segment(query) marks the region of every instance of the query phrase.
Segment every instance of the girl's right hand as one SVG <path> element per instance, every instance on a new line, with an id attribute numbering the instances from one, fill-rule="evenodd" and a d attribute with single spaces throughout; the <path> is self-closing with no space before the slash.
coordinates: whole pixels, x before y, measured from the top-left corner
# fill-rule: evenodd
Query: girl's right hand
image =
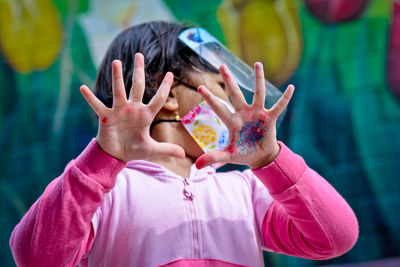
<path id="1" fill-rule="evenodd" d="M 141 102 L 145 88 L 144 59 L 143 54 L 137 53 L 135 56 L 132 86 L 128 99 L 127 99 L 122 72 L 122 63 L 118 60 L 112 61 L 112 79 L 113 105 L 111 109 L 105 106 L 91 91 L 87 86 L 83 85 L 80 89 L 82 94 L 87 102 L 98 116 L 99 120 L 99 127 L 96 139 L 99 146 L 106 152 L 112 156 L 125 162 L 142 159 L 143 160 L 158 157 L 174 157 L 185 158 L 185 153 L 183 148 L 177 145 L 168 143 L 160 143 L 151 138 L 150 133 L 150 126 L 154 118 L 165 102 L 169 94 L 173 78 L 173 74 L 169 72 L 165 75 L 164 79 L 156 93 L 147 106 Z"/>

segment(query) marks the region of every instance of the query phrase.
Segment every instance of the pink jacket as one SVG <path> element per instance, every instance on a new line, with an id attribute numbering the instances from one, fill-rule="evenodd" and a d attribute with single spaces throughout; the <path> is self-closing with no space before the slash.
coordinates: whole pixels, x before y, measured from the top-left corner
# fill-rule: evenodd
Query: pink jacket
<path id="1" fill-rule="evenodd" d="M 339 256 L 352 248 L 358 238 L 358 223 L 353 211 L 329 183 L 307 166 L 302 158 L 291 151 L 280 141 L 281 150 L 274 162 L 260 169 L 217 173 L 210 166 L 198 171 L 193 165 L 189 179 L 185 179 L 156 164 L 145 161 L 133 161 L 126 164 L 106 154 L 93 140 L 78 158 L 70 162 L 61 176 L 52 181 L 16 227 L 11 235 L 10 244 L 17 266 L 114 266 L 263 266 L 262 249 L 310 259 L 325 259 Z"/>

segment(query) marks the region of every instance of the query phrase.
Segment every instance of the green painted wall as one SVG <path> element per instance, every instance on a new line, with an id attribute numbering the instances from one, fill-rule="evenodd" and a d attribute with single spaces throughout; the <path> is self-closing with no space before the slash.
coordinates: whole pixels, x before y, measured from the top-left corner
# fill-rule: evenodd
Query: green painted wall
<path id="1" fill-rule="evenodd" d="M 100 34 L 109 31 L 110 36 L 127 25 L 153 19 L 154 14 L 147 12 L 156 2 L 161 17 L 203 26 L 249 63 L 256 57 L 266 65 L 267 77 L 283 90 L 289 82 L 296 86 L 296 91 L 284 121 L 279 130 L 279 138 L 304 157 L 307 163 L 323 175 L 348 201 L 358 216 L 360 227 L 360 237 L 355 247 L 347 254 L 334 260 L 314 262 L 268 253 L 264 254 L 268 266 L 306 266 L 363 261 L 400 256 L 400 135 L 400 100 L 394 96 L 395 87 L 387 82 L 387 59 L 398 55 L 388 49 L 390 40 L 397 32 L 390 31 L 396 1 L 369 0 L 363 9 L 356 11 L 343 22 L 335 22 L 335 12 L 340 15 L 346 14 L 343 10 L 319 13 L 306 5 L 307 1 L 297 0 L 232 1 L 220 0 L 185 1 L 181 0 L 149 1 L 117 1 L 110 12 L 121 12 L 116 15 L 108 13 L 99 7 L 103 1 L 35 0 L 28 6 L 25 1 L 0 0 L 0 259 L 2 266 L 14 266 L 8 242 L 12 230 L 27 210 L 40 195 L 48 183 L 62 172 L 68 161 L 77 156 L 96 133 L 97 126 L 94 116 L 79 93 L 79 86 L 84 83 L 92 87 L 96 74 L 96 65 L 99 59 L 93 51 Z M 104 22 L 107 27 L 91 27 L 84 23 L 85 16 Z M 328 4 L 322 10 L 331 10 Z M 324 22 L 316 17 L 328 18 Z"/>

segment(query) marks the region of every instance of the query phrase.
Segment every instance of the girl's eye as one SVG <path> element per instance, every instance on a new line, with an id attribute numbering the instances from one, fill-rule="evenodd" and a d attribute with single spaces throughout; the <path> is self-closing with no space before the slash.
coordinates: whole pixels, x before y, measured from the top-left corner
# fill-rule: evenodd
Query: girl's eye
<path id="1" fill-rule="evenodd" d="M 223 83 L 219 83 L 219 84 L 225 91 L 225 83 L 221 82 Z"/>

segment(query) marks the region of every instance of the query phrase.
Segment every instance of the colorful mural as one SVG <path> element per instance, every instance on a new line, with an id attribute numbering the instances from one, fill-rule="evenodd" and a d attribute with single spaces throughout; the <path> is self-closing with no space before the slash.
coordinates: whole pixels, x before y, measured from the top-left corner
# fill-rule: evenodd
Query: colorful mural
<path id="1" fill-rule="evenodd" d="M 248 63 L 263 61 L 268 79 L 281 89 L 291 82 L 296 86 L 296 92 L 278 133 L 279 138 L 304 157 L 308 164 L 322 174 L 348 201 L 356 213 L 360 224 L 360 237 L 355 247 L 345 255 L 329 261 L 310 261 L 269 253 L 264 254 L 267 266 L 309 266 L 369 261 L 400 256 L 400 183 L 400 9 L 399 0 L 207 0 L 197 1 L 175 0 L 115 0 L 111 6 L 106 0 L 0 0 L 0 249 L 1 266 L 14 266 L 8 242 L 12 229 L 52 179 L 59 175 L 69 160 L 77 156 L 96 133 L 97 125 L 95 118 L 79 93 L 80 84 L 93 85 L 97 67 L 106 48 L 116 33 L 130 25 L 157 19 L 188 22 L 204 27 Z"/>

